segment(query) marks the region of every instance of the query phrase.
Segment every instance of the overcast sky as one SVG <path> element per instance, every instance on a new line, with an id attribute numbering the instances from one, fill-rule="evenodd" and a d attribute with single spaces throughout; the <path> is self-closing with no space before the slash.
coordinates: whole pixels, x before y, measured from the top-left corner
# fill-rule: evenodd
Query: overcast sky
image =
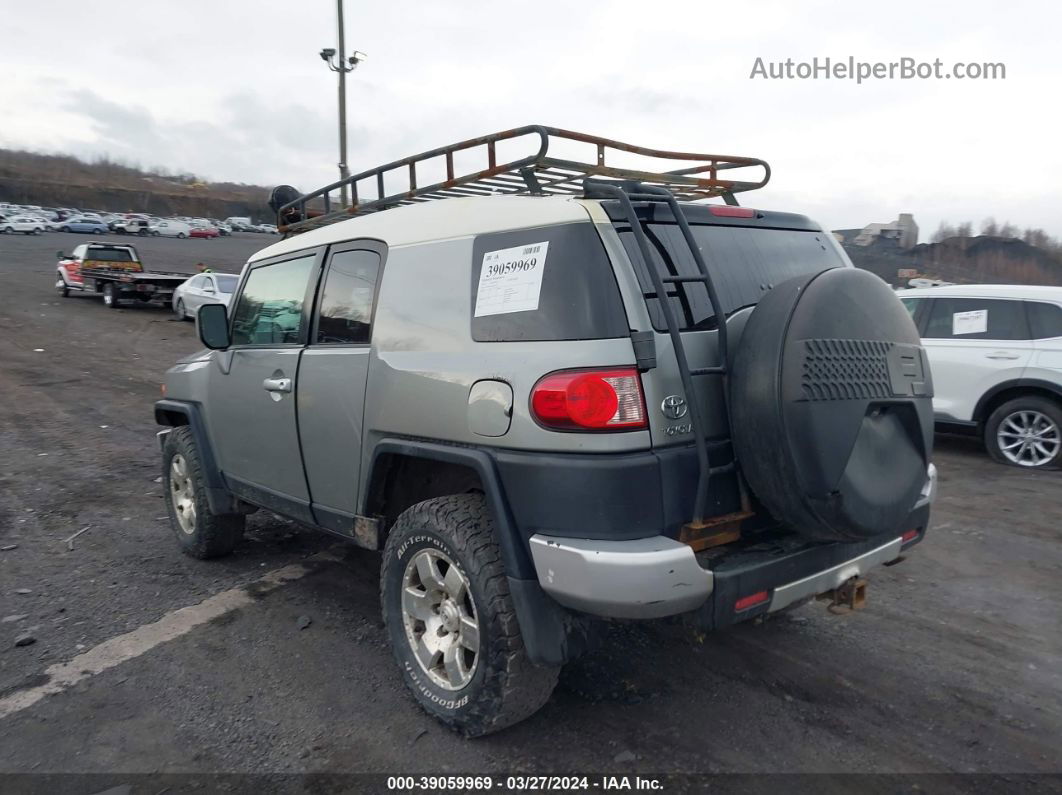
<path id="1" fill-rule="evenodd" d="M 745 204 L 808 213 L 829 228 L 855 227 L 913 211 L 926 239 L 943 219 L 979 221 L 989 215 L 1062 236 L 1062 152 L 1058 109 L 1062 5 L 1040 1 L 855 3 L 848 1 L 652 2 L 421 0 L 346 0 L 347 43 L 370 56 L 348 83 L 351 167 L 354 171 L 447 143 L 529 123 L 550 124 L 654 147 L 763 157 L 773 165 L 772 183 Z M 104 153 L 142 166 L 194 172 L 211 179 L 316 187 L 336 178 L 336 79 L 316 54 L 336 42 L 333 0 L 111 1 L 98 3 L 5 3 L 0 21 L 0 146 L 91 156 Z M 1005 63 L 1006 80 L 750 80 L 754 61 L 808 60 L 815 57 L 872 61 L 901 59 Z"/>

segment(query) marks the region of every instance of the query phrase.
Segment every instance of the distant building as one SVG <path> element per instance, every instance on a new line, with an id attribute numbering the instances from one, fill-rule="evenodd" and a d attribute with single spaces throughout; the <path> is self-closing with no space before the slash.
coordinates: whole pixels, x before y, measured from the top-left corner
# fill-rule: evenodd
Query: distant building
<path id="1" fill-rule="evenodd" d="M 914 247 L 918 241 L 918 227 L 910 213 L 901 213 L 896 220 L 886 223 L 871 223 L 859 230 L 839 230 L 844 242 L 853 245 L 866 247 L 883 240 L 892 240 L 899 249 L 908 249 Z"/>

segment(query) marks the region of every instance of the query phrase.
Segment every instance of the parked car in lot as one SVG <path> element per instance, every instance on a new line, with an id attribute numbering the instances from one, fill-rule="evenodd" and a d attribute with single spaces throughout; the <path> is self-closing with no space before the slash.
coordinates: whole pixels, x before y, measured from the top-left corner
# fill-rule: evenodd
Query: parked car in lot
<path id="1" fill-rule="evenodd" d="M 129 234 L 141 236 L 153 235 L 155 231 L 149 220 L 138 218 L 128 218 L 114 222 L 110 229 L 118 234 Z"/>
<path id="2" fill-rule="evenodd" d="M 206 304 L 220 304 L 227 307 L 239 281 L 239 274 L 216 273 L 211 272 L 196 275 L 175 289 L 173 299 L 174 311 L 179 319 L 193 319 L 201 307 Z"/>
<path id="3" fill-rule="evenodd" d="M 16 216 L 6 217 L 0 222 L 0 232 L 10 234 L 21 232 L 28 235 L 39 234 L 45 232 L 45 222 L 39 218 L 22 215 L 14 215 Z"/>
<path id="4" fill-rule="evenodd" d="M 951 285 L 902 291 L 899 295 L 917 323 L 932 369 L 935 392 L 934 411 L 939 429 L 980 434 L 991 457 L 1001 463 L 1029 468 L 1062 469 L 1062 287 L 1007 285 Z"/>
<path id="5" fill-rule="evenodd" d="M 159 236 L 182 238 L 188 238 L 192 228 L 186 223 L 180 221 L 170 220 L 161 220 L 154 226 L 154 235 Z"/>
<path id="6" fill-rule="evenodd" d="M 109 230 L 106 224 L 101 221 L 81 216 L 69 218 L 60 222 L 59 231 L 65 232 L 99 234 L 107 234 Z"/>
<path id="7" fill-rule="evenodd" d="M 471 735 L 493 732 L 535 713 L 550 696 L 562 664 L 588 649 L 596 619 L 651 619 L 681 615 L 706 630 L 766 616 L 826 593 L 833 603 L 859 608 L 871 568 L 897 561 L 926 535 L 933 496 L 931 379 L 916 328 L 895 294 L 878 277 L 853 267 L 832 235 L 803 215 L 687 201 L 759 188 L 767 183 L 767 163 L 637 149 L 662 165 L 653 171 L 609 168 L 615 182 L 590 178 L 623 143 L 532 126 L 476 140 L 489 146 L 530 135 L 536 145 L 502 177 L 538 194 L 541 183 L 575 195 L 458 197 L 490 189 L 480 170 L 449 180 L 447 190 L 417 190 L 320 217 L 301 218 L 298 209 L 321 201 L 325 188 L 277 208 L 289 236 L 250 257 L 231 307 L 202 305 L 196 327 L 207 350 L 181 361 L 166 374 L 166 398 L 157 403 L 164 491 L 174 536 L 185 553 L 206 559 L 233 551 L 248 513 L 264 507 L 382 553 L 381 602 L 386 631 L 403 678 L 420 706 L 447 725 Z M 584 161 L 550 158 L 549 144 L 590 146 Z M 443 149 L 399 162 L 415 185 L 417 163 L 433 162 Z M 727 172 L 727 180 L 708 179 L 704 161 Z M 448 158 L 472 145 L 463 141 L 445 149 Z"/>
<path id="8" fill-rule="evenodd" d="M 220 236 L 219 230 L 210 226 L 192 226 L 189 232 L 189 237 L 194 238 L 216 238 Z"/>
<path id="9" fill-rule="evenodd" d="M 235 231 L 246 231 L 246 229 L 252 225 L 250 217 L 227 217 L 223 222 Z"/>

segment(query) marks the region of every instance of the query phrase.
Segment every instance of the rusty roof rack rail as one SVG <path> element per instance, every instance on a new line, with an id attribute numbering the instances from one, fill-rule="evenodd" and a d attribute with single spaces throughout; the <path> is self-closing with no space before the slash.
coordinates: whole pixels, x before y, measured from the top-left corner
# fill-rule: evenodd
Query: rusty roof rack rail
<path id="1" fill-rule="evenodd" d="M 364 171 L 275 207 L 279 232 L 288 233 L 300 232 L 341 220 L 402 205 L 453 197 L 526 194 L 537 195 L 582 195 L 585 177 L 607 177 L 667 188 L 678 201 L 692 201 L 722 196 L 728 204 L 737 204 L 733 194 L 763 187 L 770 179 L 770 167 L 765 161 L 754 158 L 657 150 L 552 127 L 529 125 L 449 145 Z M 605 163 L 609 149 L 668 162 L 666 166 L 683 164 L 672 170 L 644 170 L 621 167 Z M 526 136 L 538 136 L 538 151 L 508 162 L 498 163 L 497 143 Z M 455 174 L 454 155 L 479 148 L 486 156 L 485 168 L 466 174 Z M 594 148 L 590 162 L 553 156 L 549 149 L 554 142 L 588 145 Z M 762 176 L 759 180 L 725 179 L 720 175 L 732 169 L 762 168 Z M 433 160 L 440 175 L 445 163 L 445 179 L 422 187 L 420 178 L 427 162 Z M 348 185 L 351 192 L 350 206 L 344 207 L 330 195 Z M 385 180 L 405 179 L 402 191 L 387 193 Z M 376 198 L 359 197 L 359 183 L 371 182 Z"/>

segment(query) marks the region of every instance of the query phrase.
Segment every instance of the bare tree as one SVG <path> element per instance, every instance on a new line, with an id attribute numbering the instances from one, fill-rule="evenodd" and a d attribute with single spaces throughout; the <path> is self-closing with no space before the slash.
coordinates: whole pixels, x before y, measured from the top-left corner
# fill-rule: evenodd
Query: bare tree
<path id="1" fill-rule="evenodd" d="M 999 233 L 999 229 L 998 225 L 993 217 L 989 217 L 982 222 L 981 229 L 981 234 L 987 236 L 998 236 Z"/>
<path id="2" fill-rule="evenodd" d="M 959 224 L 956 229 L 955 234 L 957 237 L 964 238 L 969 238 L 973 236 L 972 228 L 972 223 L 968 221 Z"/>
<path id="3" fill-rule="evenodd" d="M 956 232 L 955 228 L 943 220 L 935 233 L 931 236 L 931 243 L 939 243 L 947 239 L 955 236 Z"/>

